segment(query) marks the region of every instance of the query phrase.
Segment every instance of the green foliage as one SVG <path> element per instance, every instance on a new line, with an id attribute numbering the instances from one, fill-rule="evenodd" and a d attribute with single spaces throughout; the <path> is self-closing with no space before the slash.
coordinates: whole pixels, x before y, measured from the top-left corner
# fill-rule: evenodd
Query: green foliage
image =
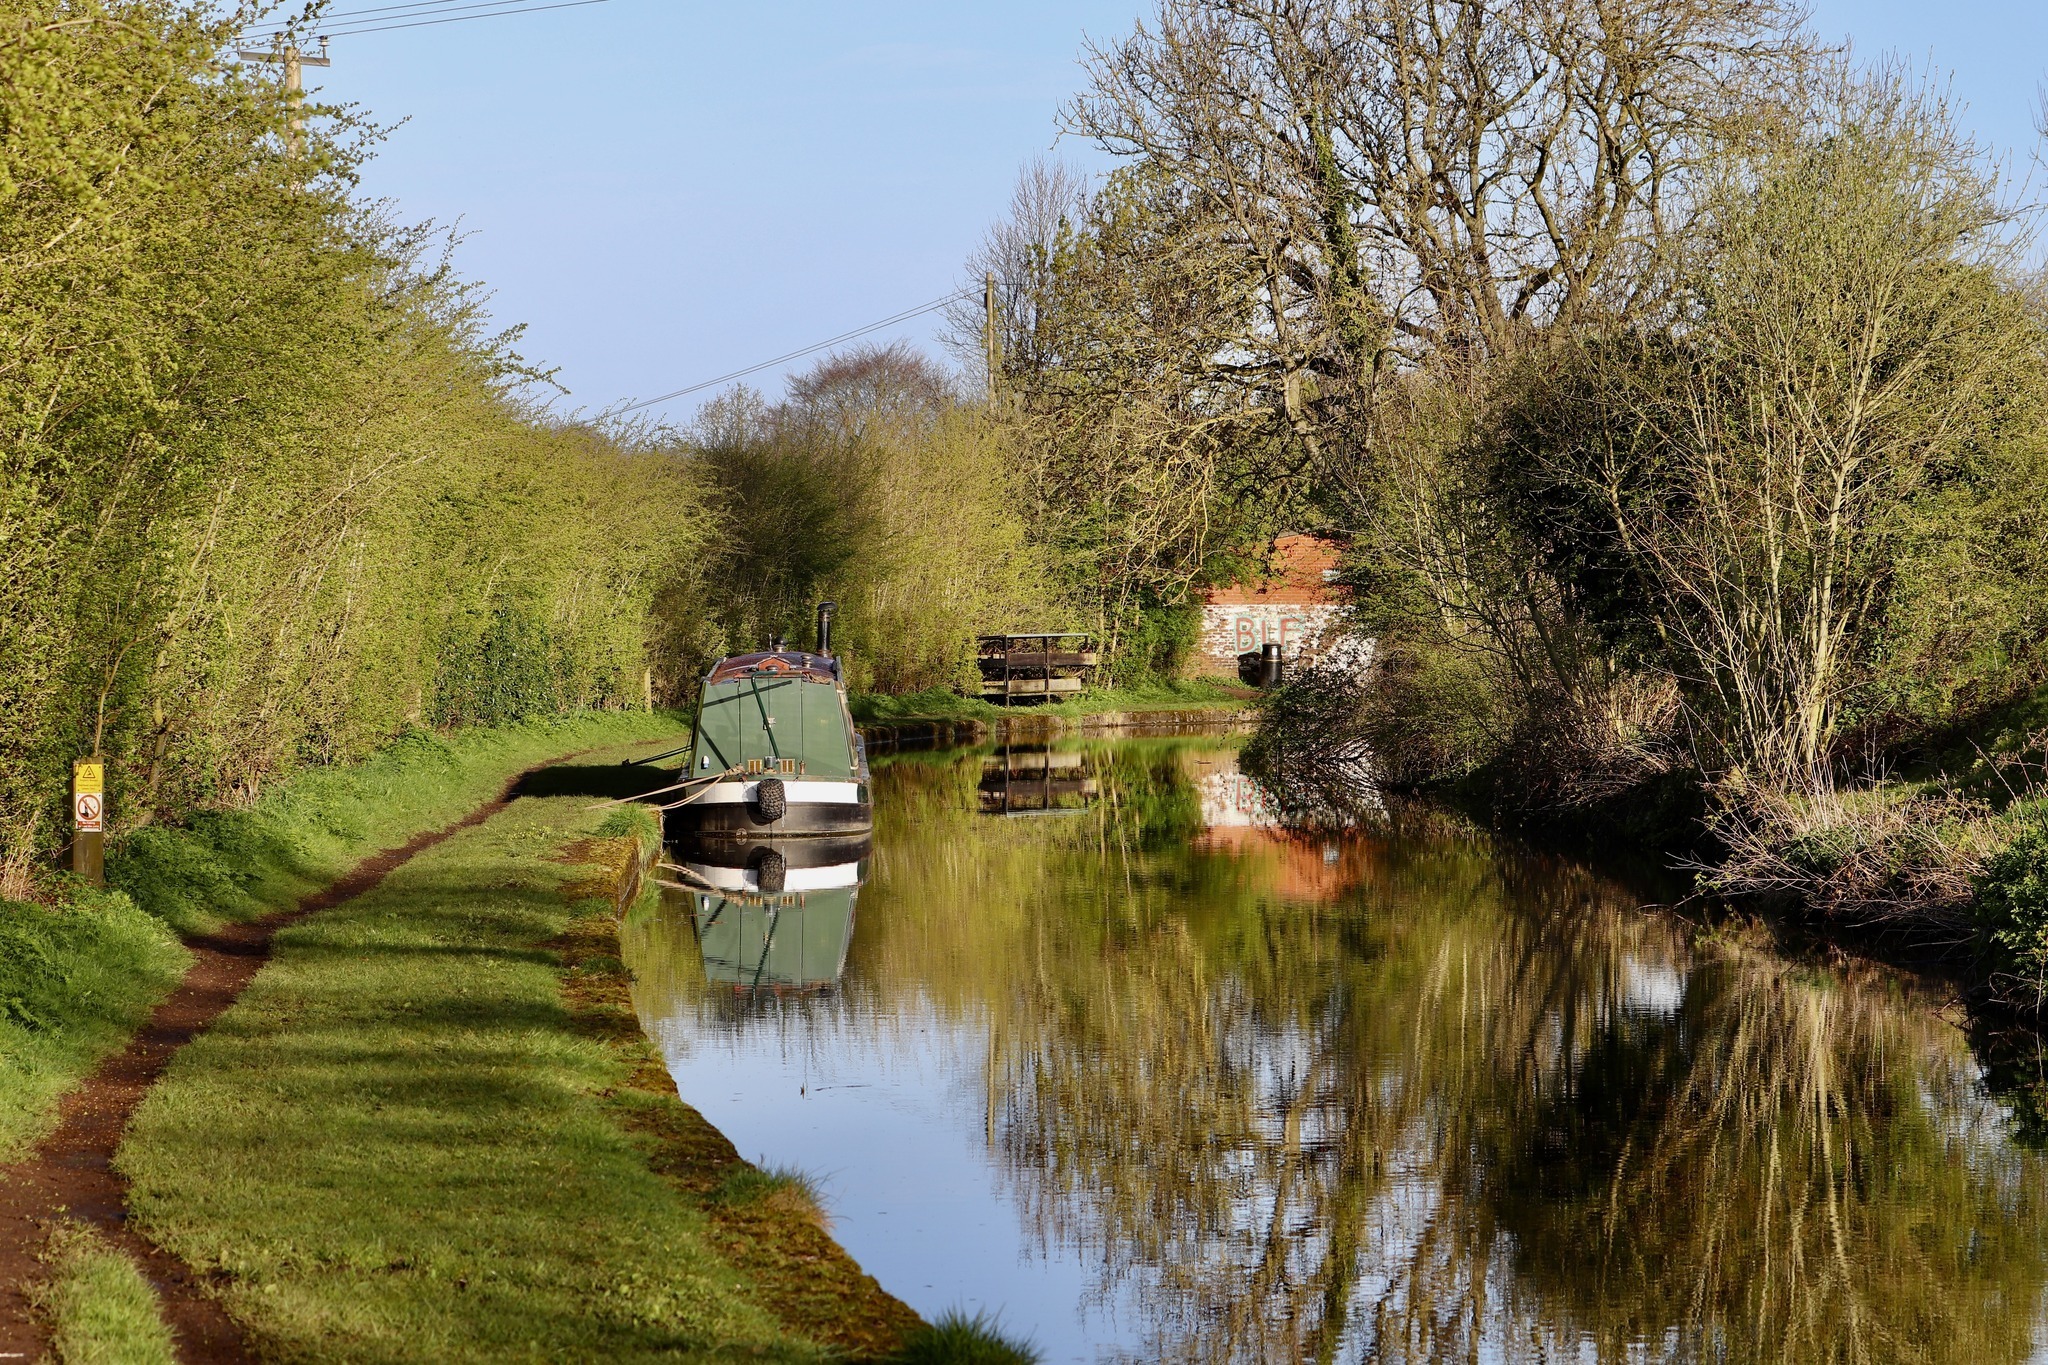
<path id="1" fill-rule="evenodd" d="M 937 368 L 901 347 L 858 350 L 829 358 L 792 382 L 788 400 L 771 408 L 743 389 L 706 405 L 683 451 L 705 480 L 722 516 L 721 535 L 692 571 L 695 589 L 664 599 L 669 649 L 693 664 L 709 653 L 760 648 L 776 633 L 793 647 L 811 644 L 816 602 L 836 600 L 835 645 L 854 687 L 895 693 L 973 684 L 976 634 L 1024 627 L 1059 612 L 1056 587 L 1027 537 L 1002 429 L 961 403 Z M 671 687 L 690 681 L 690 665 L 671 666 Z M 708 615 L 708 629 L 693 629 L 692 613 Z"/>
<path id="2" fill-rule="evenodd" d="M 981 1311 L 970 1315 L 956 1309 L 941 1316 L 937 1322 L 914 1334 L 899 1352 L 889 1358 L 890 1365 L 1034 1365 L 1042 1358 L 1028 1342 L 1016 1340 L 1001 1331 L 998 1319 Z"/>
<path id="3" fill-rule="evenodd" d="M 1569 601 L 1610 642 L 1682 684 L 1694 727 L 1720 761 L 1781 785 L 1828 765 L 1842 723 L 1930 725 L 2011 689 L 2048 625 L 2038 606 L 2043 469 L 2048 467 L 2048 341 L 2004 269 L 1999 194 L 1937 101 L 1889 76 L 1828 84 L 1801 120 L 1726 154 L 1704 184 L 1699 261 L 1687 278 L 1696 305 L 1680 326 L 1560 350 L 1508 405 L 1498 500 Z"/>
<path id="4" fill-rule="evenodd" d="M 574 694 L 573 654 L 557 642 L 544 619 L 521 605 L 500 602 L 468 639 L 460 634 L 467 620 L 450 626 L 454 640 L 442 649 L 432 717 L 436 725 L 476 724 L 497 725 L 560 711 Z"/>
<path id="5" fill-rule="evenodd" d="M 137 0 L 7 0 L 0 12 L 0 368 L 0 534 L 10 565 L 0 596 L 0 890 L 22 895 L 61 837 L 69 761 L 86 753 L 107 758 L 116 831 L 195 809 L 243 806 L 277 775 L 366 754 L 408 726 L 640 702 L 653 598 L 704 533 L 691 471 L 623 435 L 551 420 L 518 396 L 541 377 L 486 325 L 481 294 L 455 277 L 432 228 L 398 226 L 352 199 L 368 136 L 349 113 L 314 109 L 301 152 L 292 154 L 273 72 L 223 63 L 236 21 L 206 5 Z"/>
<path id="6" fill-rule="evenodd" d="M 1169 605 L 1150 605 L 1140 610 L 1106 669 L 1118 686 L 1139 685 L 1176 679 L 1199 646 L 1202 626 L 1202 609 L 1188 602 Z"/>
<path id="7" fill-rule="evenodd" d="M 56 1365 L 170 1365 L 178 1359 L 172 1335 L 160 1313 L 155 1293 L 138 1264 L 83 1224 L 65 1223 L 53 1232 L 45 1257 L 51 1269 L 51 1282 L 37 1292 L 38 1306 L 50 1321 L 52 1357 Z"/>
<path id="8" fill-rule="evenodd" d="M 2048 983 L 2048 820 L 2037 814 L 2013 840 L 1989 858 L 1976 884 L 1978 916 L 1988 936 L 2001 955 L 2003 968 L 2029 985 L 2037 997 L 2046 993 L 2043 985 Z"/>
<path id="9" fill-rule="evenodd" d="M 60 907 L 0 901 L 0 1160 L 18 1154 L 44 1130 L 58 1096 L 142 1023 L 157 1000 L 179 979 L 190 957 L 162 922 L 140 910 L 126 895 L 77 890 Z"/>
<path id="10" fill-rule="evenodd" d="M 1245 250 L 1225 212 L 1211 199 L 1142 162 L 1114 172 L 1092 195 L 1074 191 L 1070 204 L 1030 204 L 1031 171 L 1019 195 L 1019 219 L 997 230 L 974 269 L 999 266 L 1004 315 L 998 404 L 1020 476 L 1026 525 L 1067 596 L 1103 636 L 1119 681 L 1164 676 L 1175 652 L 1174 635 L 1158 613 L 1185 606 L 1204 579 L 1225 572 L 1236 553 L 1316 516 L 1316 487 L 1305 477 L 1313 453 L 1292 428 L 1278 379 L 1285 363 L 1241 363 L 1238 357 L 1259 345 L 1270 263 Z"/>

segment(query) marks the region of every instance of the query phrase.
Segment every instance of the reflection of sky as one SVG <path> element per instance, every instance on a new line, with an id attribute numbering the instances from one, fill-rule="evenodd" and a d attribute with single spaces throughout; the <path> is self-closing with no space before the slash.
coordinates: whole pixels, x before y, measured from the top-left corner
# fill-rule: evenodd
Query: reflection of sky
<path id="1" fill-rule="evenodd" d="M 1031 1335 L 1048 1362 L 1176 1359 L 1234 1336 L 1242 1357 L 1247 1338 L 1217 1324 L 1249 1299 L 1244 1279 L 1269 1228 L 1286 1227 L 1282 1282 L 1297 1289 L 1333 1244 L 1309 1183 L 1344 1143 L 1347 1118 L 1371 1109 L 1407 1117 L 1374 1148 L 1387 1176 L 1356 1215 L 1360 1237 L 1337 1359 L 1415 1359 L 1400 1323 L 1412 1312 L 1477 1361 L 1595 1360 L 1601 1353 L 1540 1273 L 1536 1290 L 1518 1282 L 1516 1236 L 1485 1217 L 1500 1195 L 1446 1183 L 1446 1135 L 1461 1131 L 1453 1112 L 1476 1101 L 1458 1090 L 1457 1055 L 1356 1054 L 1342 1071 L 1344 1017 L 1302 978 L 1291 1001 L 1259 997 L 1228 971 L 1203 984 L 1198 1009 L 1213 1048 L 1196 1090 L 1226 1069 L 1247 1103 L 1244 1127 L 1206 1157 L 1229 1191 L 1219 1220 L 1202 1233 L 1175 1223 L 1155 1264 L 1132 1246 L 1107 1190 L 1058 1178 L 1079 1169 L 1053 1083 L 1137 1076 L 1148 1060 L 1142 1045 L 1084 1058 L 1061 1072 L 1055 1055 L 1010 1046 L 1019 1017 L 997 1013 L 1005 1060 L 991 1081 L 989 1029 L 977 1006 L 938 1008 L 946 980 L 918 972 L 895 978 L 856 951 L 842 993 L 766 1000 L 736 1017 L 722 1000 L 685 990 L 651 1026 L 684 1098 L 760 1165 L 792 1165 L 822 1180 L 836 1236 L 863 1268 L 929 1320 L 952 1309 L 997 1313 L 1012 1332 Z M 1528 1077 L 1510 1108 L 1560 1098 L 1606 1043 L 1700 1036 L 1701 1011 L 1744 999 L 1699 976 L 1682 934 L 1624 914 L 1621 940 L 1573 940 L 1569 909 L 1531 930 L 1531 957 L 1496 979 L 1498 997 L 1403 995 L 1382 976 L 1360 1009 L 1415 1008 L 1414 1031 L 1451 1030 L 1486 1048 L 1486 1023 L 1511 1003 L 1519 970 L 1572 987 L 1535 1008 L 1508 1042 Z M 1201 800 L 1205 829 L 1187 856 L 1230 859 L 1230 880 L 1257 888 L 1267 916 L 1341 903 L 1366 888 L 1374 841 L 1299 842 L 1274 829 L 1266 797 L 1222 753 L 1190 754 L 1181 769 Z M 1980 1217 L 2029 1206 L 2032 1164 L 2012 1160 L 2000 1105 L 1986 1094 L 1962 1050 L 1911 1059 L 1919 1106 L 1950 1149 L 1943 1159 L 1977 1169 L 1970 1198 L 1990 1198 Z M 1436 976 L 1493 947 L 1499 926 L 1473 921 L 1471 939 L 1421 939 L 1414 961 Z M 1611 1360 L 1691 1360 L 1704 1343 L 1654 1319 Z M 980 885 L 973 847 L 938 840 L 926 851 L 907 838 L 905 850 L 929 852 L 966 886 Z M 886 875 L 861 909 L 897 926 L 919 922 Z M 1134 1169 L 1164 1209 L 1177 1206 L 1160 1158 L 1138 1156 Z M 1128 1140 L 1115 1117 L 1084 1113 L 1097 1157 Z M 1115 889 L 1070 868 L 1058 891 L 1090 904 Z M 1657 1225 L 1683 1225 L 1705 1208 L 1654 1204 Z M 1383 899 L 1369 913 L 1404 920 L 1415 907 Z M 1041 1011 L 1075 1007 L 1021 991 Z M 1050 902 L 1033 924 L 1065 924 Z M 1507 1165 L 1503 1180 L 1524 1181 L 1532 1168 Z M 1546 978 L 1542 963 L 1574 967 Z M 1174 899 L 1173 917 L 1198 908 Z M 1326 852 L 1340 864 L 1323 880 Z"/>
<path id="2" fill-rule="evenodd" d="M 835 1238 L 886 1288 L 929 1320 L 953 1308 L 1000 1313 L 1009 1330 L 1029 1332 L 1048 1362 L 1095 1361 L 1100 1351 L 1137 1338 L 1119 1333 L 1110 1308 L 1085 1309 L 1097 1282 L 1096 1270 L 1067 1251 L 1036 1256 L 1037 1240 L 1005 1188 L 981 1126 L 986 1104 L 980 1094 L 987 1043 L 981 1026 L 947 1022 L 915 996 L 890 1002 L 884 1017 L 819 1000 L 793 1001 L 735 1031 L 699 1032 L 689 1018 L 665 1020 L 656 1030 L 680 1092 L 748 1158 L 761 1165 L 794 1165 L 824 1179 Z"/>

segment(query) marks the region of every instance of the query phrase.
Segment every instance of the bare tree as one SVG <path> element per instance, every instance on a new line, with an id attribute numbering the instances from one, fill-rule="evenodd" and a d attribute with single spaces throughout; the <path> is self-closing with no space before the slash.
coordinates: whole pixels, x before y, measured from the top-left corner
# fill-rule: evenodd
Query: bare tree
<path id="1" fill-rule="evenodd" d="M 1041 341 L 1043 308 L 1053 293 L 1052 274 L 1063 245 L 1081 226 L 1092 198 L 1087 175 L 1066 162 L 1041 156 L 1026 164 L 1019 173 L 1007 216 L 992 225 L 966 263 L 968 296 L 947 310 L 947 344 L 979 373 L 984 352 L 985 306 L 979 287 L 991 277 L 996 285 L 998 348 L 1006 370 L 1039 371 L 1045 364 Z"/>
<path id="2" fill-rule="evenodd" d="M 1972 451 L 1997 446 L 2000 411 L 2039 379 L 2041 336 L 2000 269 L 2013 259 L 2012 220 L 1975 148 L 1960 139 L 1947 108 L 1891 72 L 1863 82 L 1842 74 L 1809 115 L 1760 138 L 1718 170 L 1704 198 L 1712 255 L 1691 283 L 1699 308 L 1672 340 L 1599 366 L 1585 400 L 1606 411 L 1600 430 L 1536 455 L 1604 512 L 1618 557 L 1635 574 L 1667 666 L 1688 686 L 1701 725 L 1722 742 L 1725 758 L 1769 786 L 1802 788 L 1821 777 L 1840 712 L 1894 583 L 1899 548 L 1925 516 L 1926 498 L 1967 475 Z"/>
<path id="3" fill-rule="evenodd" d="M 1341 393 L 1392 361 L 1510 355 L 1536 327 L 1654 310 L 1668 297 L 1663 255 L 1703 145 L 1797 63 L 1796 9 L 1776 0 L 1163 0 L 1154 26 L 1091 53 L 1092 88 L 1068 108 L 1067 126 L 1123 153 L 1143 158 L 1199 192 L 1265 274 L 1266 308 L 1246 346 L 1272 374 L 1285 376 L 1289 411 L 1302 405 L 1304 371 Z"/>

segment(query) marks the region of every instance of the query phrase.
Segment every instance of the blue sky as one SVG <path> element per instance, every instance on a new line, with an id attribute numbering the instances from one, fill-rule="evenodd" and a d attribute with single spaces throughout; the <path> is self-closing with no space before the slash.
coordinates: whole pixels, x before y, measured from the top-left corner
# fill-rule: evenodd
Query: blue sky
<path id="1" fill-rule="evenodd" d="M 336 39 L 333 68 L 307 73 L 326 99 L 355 102 L 393 129 L 365 181 L 407 218 L 459 222 L 470 235 L 457 258 L 464 273 L 491 285 L 498 319 L 529 324 L 524 352 L 559 368 L 569 407 L 597 408 L 707 379 L 936 298 L 957 284 L 963 258 L 1005 203 L 1019 163 L 1054 148 L 1057 107 L 1078 85 L 1082 39 L 1120 35 L 1148 5 L 1125 0 L 1038 0 L 1034 3 L 701 3 L 697 0 L 611 0 L 579 8 Z M 1920 66 L 1951 73 L 1971 125 L 1990 143 L 2026 156 L 2039 84 L 2048 73 L 2048 0 L 1822 0 L 1815 27 L 1867 56 L 1894 50 Z M 929 344 L 933 318 L 906 323 L 894 333 Z M 1102 164 L 1091 149 L 1066 140 L 1059 153 L 1089 166 Z M 335 0 L 338 12 L 392 0 Z M 684 418 L 703 394 L 664 409 Z M 752 382 L 779 388 L 772 369 Z"/>

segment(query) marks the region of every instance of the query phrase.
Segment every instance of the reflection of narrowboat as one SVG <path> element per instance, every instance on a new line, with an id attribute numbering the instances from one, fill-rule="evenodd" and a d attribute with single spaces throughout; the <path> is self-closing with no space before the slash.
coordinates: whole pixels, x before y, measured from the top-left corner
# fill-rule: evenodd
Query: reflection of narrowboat
<path id="1" fill-rule="evenodd" d="M 740 845 L 728 841 L 675 848 L 677 862 L 666 865 L 680 880 L 668 884 L 691 895 L 692 919 L 708 982 L 742 992 L 810 992 L 833 987 L 843 973 L 868 846 L 867 841 L 812 840 L 793 850 L 788 844 Z"/>
<path id="2" fill-rule="evenodd" d="M 691 794 L 669 810 L 671 836 L 704 840 L 749 840 L 812 836 L 858 836 L 872 830 L 868 772 L 863 746 L 850 715 L 839 661 L 830 654 L 830 603 L 819 612 L 819 650 L 815 653 L 780 648 L 720 658 L 703 681 L 688 778 Z"/>

